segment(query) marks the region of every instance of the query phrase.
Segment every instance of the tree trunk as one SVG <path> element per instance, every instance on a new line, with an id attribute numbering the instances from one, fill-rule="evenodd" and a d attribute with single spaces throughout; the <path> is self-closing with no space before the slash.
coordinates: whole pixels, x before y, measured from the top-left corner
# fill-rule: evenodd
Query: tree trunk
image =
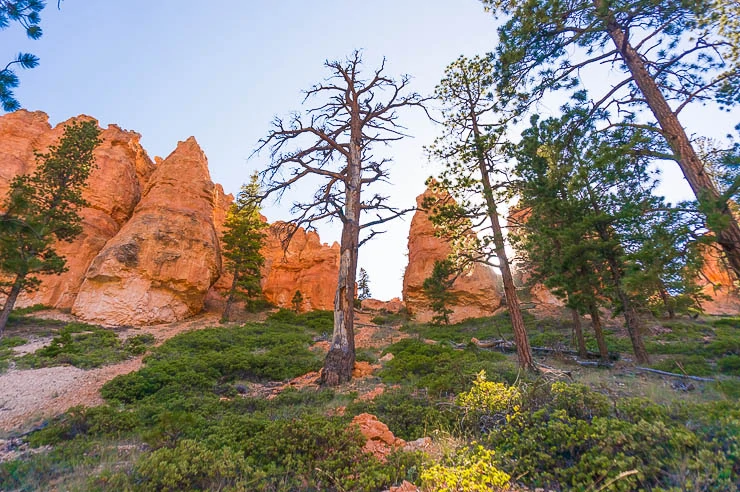
<path id="1" fill-rule="evenodd" d="M 340 249 L 340 260 L 338 282 L 334 306 L 334 327 L 331 346 L 325 360 L 320 383 L 327 386 L 335 386 L 351 380 L 355 361 L 354 322 L 354 304 L 360 229 L 361 195 L 361 171 L 362 159 L 361 154 L 362 132 L 359 108 L 355 99 L 352 104 L 350 125 L 351 129 L 350 147 L 345 184 L 345 207 Z"/>
<path id="2" fill-rule="evenodd" d="M 6 299 L 3 309 L 0 312 L 0 339 L 3 337 L 5 328 L 11 312 L 12 312 L 14 305 L 22 289 L 24 277 L 22 276 L 17 276 Z"/>
<path id="3" fill-rule="evenodd" d="M 585 358 L 587 355 L 587 350 L 583 334 L 580 315 L 576 309 L 570 309 L 573 321 L 575 336 L 577 344 L 578 354 L 580 357 Z"/>
<path id="4" fill-rule="evenodd" d="M 640 322 L 636 312 L 629 297 L 622 287 L 622 271 L 617 261 L 612 254 L 608 259 L 610 271 L 616 293 L 621 303 L 628 333 L 631 341 L 635 357 L 638 363 L 645 364 L 649 363 L 649 357 L 643 344 Z"/>
<path id="5" fill-rule="evenodd" d="M 663 303 L 668 315 L 669 319 L 675 319 L 675 310 L 671 302 L 670 296 L 664 286 L 660 285 L 659 289 L 659 293 Z"/>
<path id="6" fill-rule="evenodd" d="M 522 315 L 514 282 L 505 248 L 505 244 L 489 177 L 486 161 L 481 142 L 482 138 L 474 108 L 471 108 L 471 120 L 475 140 L 476 150 L 488 215 L 491 221 L 495 251 L 501 271 L 506 302 L 512 324 L 514 339 L 517 349 L 517 355 L 519 367 L 533 372 L 537 372 Z"/>
<path id="7" fill-rule="evenodd" d="M 230 321 L 232 307 L 235 301 L 235 295 L 238 283 L 239 277 L 239 273 L 234 271 L 234 276 L 225 307 L 222 317 L 225 321 Z"/>
<path id="8" fill-rule="evenodd" d="M 601 359 L 605 362 L 609 360 L 609 356 L 601 323 L 598 307 L 595 303 L 589 303 L 589 309 L 592 325 Z"/>
<path id="9" fill-rule="evenodd" d="M 677 115 L 671 108 L 656 82 L 650 74 L 643 59 L 630 43 L 628 37 L 615 20 L 610 10 L 606 19 L 606 29 L 613 42 L 630 72 L 646 103 L 654 115 L 670 147 L 676 155 L 678 164 L 700 203 L 717 203 L 711 208 L 722 214 L 723 221 L 720 226 L 707 223 L 707 227 L 714 233 L 727 258 L 736 278 L 740 279 L 740 226 L 731 211 L 726 199 L 720 199 L 720 195 L 710 177 L 704 170 L 704 164 L 696 153 Z M 593 0 L 597 10 L 604 7 L 604 0 Z"/>

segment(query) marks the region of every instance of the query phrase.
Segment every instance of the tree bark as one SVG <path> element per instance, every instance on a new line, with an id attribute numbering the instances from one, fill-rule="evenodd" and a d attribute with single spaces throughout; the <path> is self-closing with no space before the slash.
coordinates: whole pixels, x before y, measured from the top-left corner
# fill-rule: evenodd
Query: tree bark
<path id="1" fill-rule="evenodd" d="M 231 310 L 233 305 L 235 301 L 235 293 L 237 288 L 239 277 L 239 272 L 234 272 L 234 276 L 225 307 L 222 317 L 225 321 L 229 321 L 231 316 Z"/>
<path id="2" fill-rule="evenodd" d="M 608 361 L 609 356 L 601 323 L 598 307 L 595 303 L 589 303 L 589 309 L 592 325 L 594 332 L 600 356 L 603 361 Z"/>
<path id="3" fill-rule="evenodd" d="M 647 105 L 655 117 L 669 145 L 675 154 L 680 168 L 700 203 L 715 202 L 719 207 L 714 209 L 721 213 L 724 223 L 720 226 L 707 223 L 707 227 L 715 234 L 718 243 L 722 248 L 737 279 L 740 279 L 740 227 L 732 212 L 726 199 L 722 199 L 715 185 L 708 174 L 704 170 L 704 164 L 696 153 L 686 132 L 679 120 L 677 115 L 671 108 L 656 82 L 650 74 L 643 59 L 630 43 L 628 37 L 615 20 L 613 13 L 609 10 L 605 20 L 607 32 L 619 52 L 635 83 L 641 92 Z M 604 0 L 593 0 L 597 10 L 604 9 Z"/>
<path id="4" fill-rule="evenodd" d="M 631 300 L 623 288 L 621 280 L 622 276 L 622 271 L 616 259 L 611 255 L 608 259 L 611 276 L 613 281 L 614 287 L 623 309 L 623 314 L 635 357 L 638 363 L 645 364 L 649 363 L 649 357 L 646 351 L 642 338 L 640 322 Z"/>
<path id="5" fill-rule="evenodd" d="M 16 278 L 13 284 L 3 307 L 2 311 L 0 311 L 0 339 L 3 337 L 6 325 L 15 303 L 22 289 L 24 277 L 19 275 Z"/>
<path id="6" fill-rule="evenodd" d="M 350 130 L 350 147 L 345 184 L 345 207 L 340 249 L 340 261 L 337 290 L 335 295 L 334 312 L 334 327 L 331 346 L 325 360 L 320 383 L 327 386 L 335 386 L 351 380 L 355 361 L 354 322 L 354 303 L 360 228 L 362 155 L 361 157 L 362 131 L 359 107 L 356 98 L 352 100 Z"/>
<path id="7" fill-rule="evenodd" d="M 585 358 L 587 355 L 587 350 L 583 334 L 580 315 L 576 309 L 570 309 L 573 321 L 575 337 L 576 338 L 578 353 L 579 356 Z"/>
<path id="8" fill-rule="evenodd" d="M 505 248 L 504 238 L 497 211 L 496 203 L 494 199 L 485 156 L 481 143 L 482 137 L 471 96 L 470 115 L 479 169 L 489 218 L 491 222 L 495 250 L 502 276 L 505 298 L 512 325 L 519 367 L 533 372 L 537 372 L 522 315 L 514 282 Z"/>

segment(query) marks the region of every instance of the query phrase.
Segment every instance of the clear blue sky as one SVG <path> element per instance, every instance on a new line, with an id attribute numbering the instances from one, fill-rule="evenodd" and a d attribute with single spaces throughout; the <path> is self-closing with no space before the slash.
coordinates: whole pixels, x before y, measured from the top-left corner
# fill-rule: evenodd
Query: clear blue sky
<path id="1" fill-rule="evenodd" d="M 493 50 L 496 38 L 494 18 L 484 13 L 479 0 L 324 0 L 313 2 L 286 0 L 279 2 L 234 0 L 218 2 L 179 0 L 140 0 L 116 1 L 64 0 L 59 11 L 52 0 L 42 14 L 43 37 L 37 41 L 27 40 L 17 25 L 1 33 L 0 59 L 8 60 L 19 51 L 31 51 L 42 59 L 38 68 L 20 72 L 21 85 L 15 94 L 26 109 L 47 111 L 54 123 L 82 113 L 96 117 L 104 127 L 111 122 L 142 134 L 142 143 L 152 157 L 169 155 L 178 141 L 194 135 L 209 158 L 212 179 L 233 194 L 254 170 L 266 165 L 267 153 L 247 160 L 260 138 L 266 134 L 273 116 L 300 109 L 303 90 L 325 78 L 324 60 L 343 58 L 355 49 L 363 49 L 367 68 L 372 68 L 385 55 L 388 75 L 412 74 L 414 91 L 430 94 L 446 66 L 461 54 L 471 56 Z M 398 206 L 413 206 L 415 196 L 422 192 L 424 179 L 438 169 L 426 161 L 421 146 L 430 144 L 438 130 L 419 113 L 402 120 L 415 137 L 396 144 L 389 150 L 395 161 L 392 193 Z M 360 251 L 360 264 L 369 272 L 373 296 L 384 299 L 400 295 L 410 217 L 389 227 L 389 233 L 370 242 Z M 268 205 L 264 210 L 270 221 L 288 218 L 289 195 L 282 206 Z M 323 241 L 331 242 L 340 238 L 337 226 L 319 228 Z M 686 190 L 680 179 L 665 178 L 672 190 Z"/>

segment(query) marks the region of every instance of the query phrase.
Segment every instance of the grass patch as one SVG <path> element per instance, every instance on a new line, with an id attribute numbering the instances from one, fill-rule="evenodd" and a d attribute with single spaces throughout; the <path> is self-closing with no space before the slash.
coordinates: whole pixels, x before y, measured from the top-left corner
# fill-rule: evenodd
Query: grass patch
<path id="1" fill-rule="evenodd" d="M 14 358 L 15 354 L 11 348 L 26 344 L 27 343 L 26 339 L 18 336 L 6 337 L 0 339 L 0 374 L 6 371 L 9 366 L 10 361 Z"/>
<path id="2" fill-rule="evenodd" d="M 133 336 L 123 342 L 114 331 L 97 326 L 80 323 L 70 323 L 63 327 L 58 334 L 54 337 L 49 345 L 38 350 L 32 354 L 28 354 L 16 359 L 18 366 L 22 368 L 36 368 L 63 365 L 72 365 L 79 368 L 88 369 L 122 361 L 130 357 L 143 354 L 154 342 L 154 336 L 147 334 Z"/>

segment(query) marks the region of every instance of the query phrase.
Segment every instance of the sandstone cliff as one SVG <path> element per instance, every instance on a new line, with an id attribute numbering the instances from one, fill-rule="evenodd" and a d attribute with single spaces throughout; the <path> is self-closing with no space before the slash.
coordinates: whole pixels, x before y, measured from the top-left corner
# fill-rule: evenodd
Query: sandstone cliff
<path id="1" fill-rule="evenodd" d="M 702 293 L 712 298 L 701 303 L 706 314 L 717 315 L 737 315 L 740 311 L 740 293 L 734 284 L 732 276 L 720 252 L 715 248 L 709 246 L 704 248 L 704 264 L 700 274 L 699 283 L 703 286 Z"/>
<path id="2" fill-rule="evenodd" d="M 153 171 L 153 164 L 139 143 L 140 135 L 133 132 L 124 131 L 111 124 L 100 136 L 102 142 L 95 151 L 96 168 L 92 172 L 83 195 L 89 205 L 81 210 L 82 232 L 73 243 L 62 242 L 57 244 L 56 250 L 67 259 L 67 271 L 60 275 L 41 276 L 42 283 L 38 291 L 23 295 L 18 302 L 19 306 L 41 304 L 62 308 L 71 308 L 88 266 L 109 239 L 113 237 L 129 219 L 141 196 L 141 189 Z M 34 172 L 36 166 L 34 152 L 44 152 L 61 138 L 65 125 L 76 120 L 92 119 L 85 116 L 73 118 L 52 128 L 48 123 L 48 118 L 44 113 L 19 111 L 0 118 L 0 160 L 3 164 L 0 168 L 6 174 L 0 181 L 0 193 L 5 196 L 10 179 L 17 174 Z"/>
<path id="3" fill-rule="evenodd" d="M 304 300 L 301 309 L 305 311 L 320 309 L 333 310 L 339 266 L 339 244 L 335 242 L 331 247 L 321 243 L 318 233 L 311 231 L 307 232 L 302 229 L 298 229 L 290 242 L 287 250 L 283 251 L 282 239 L 284 235 L 283 223 L 275 223 L 268 229 L 266 243 L 263 252 L 265 259 L 263 278 L 263 291 L 267 300 L 279 306 L 289 307 L 296 291 L 300 291 Z"/>
<path id="4" fill-rule="evenodd" d="M 181 143 L 167 159 L 153 163 L 139 143 L 140 135 L 111 125 L 101 133 L 102 144 L 95 151 L 96 165 L 83 195 L 90 205 L 81 211 L 83 231 L 74 242 L 56 244 L 57 250 L 67 258 L 68 271 L 58 276 L 43 276 L 40 290 L 20 298 L 17 307 L 39 304 L 70 309 L 83 319 L 108 324 L 149 324 L 179 320 L 201 311 L 208 292 L 217 296 L 231 285 L 228 276 L 221 277 L 220 238 L 226 213 L 234 198 L 211 182 L 205 156 L 193 137 Z M 317 235 L 300 230 L 285 254 L 277 236 L 280 226 L 273 225 L 263 252 L 266 258 L 263 285 L 268 300 L 282 307 L 290 307 L 295 290 L 300 290 L 305 300 L 304 309 L 332 309 L 338 263 L 338 247 L 323 245 Z M 0 117 L 0 199 L 6 195 L 10 181 L 18 174 L 33 172 L 36 166 L 34 153 L 45 151 L 61 137 L 66 122 L 52 128 L 45 113 L 19 111 Z"/>
<path id="5" fill-rule="evenodd" d="M 88 269 L 72 310 L 73 314 L 89 321 L 118 324 L 153 324 L 180 320 L 202 311 L 206 293 L 220 275 L 221 263 L 217 237 L 213 222 L 214 206 L 214 186 L 210 179 L 206 157 L 193 137 L 179 143 L 175 151 L 157 166 L 132 217 L 96 257 Z"/>
<path id="6" fill-rule="evenodd" d="M 428 300 L 423 292 L 423 281 L 431 275 L 435 261 L 445 259 L 452 251 L 450 244 L 442 238 L 435 236 L 435 230 L 426 211 L 418 210 L 413 217 L 410 228 L 408 242 L 408 254 L 409 262 L 404 274 L 403 285 L 403 298 L 409 312 L 417 321 L 424 322 L 430 321 L 435 314 L 430 308 Z M 492 269 L 482 264 L 476 264 L 457 278 L 451 290 L 456 299 L 454 304 L 449 307 L 454 310 L 450 316 L 451 322 L 457 322 L 465 319 L 492 315 L 503 303 L 498 288 L 499 283 Z M 417 198 L 417 207 L 421 208 L 425 198 L 436 196 L 428 189 Z"/>

